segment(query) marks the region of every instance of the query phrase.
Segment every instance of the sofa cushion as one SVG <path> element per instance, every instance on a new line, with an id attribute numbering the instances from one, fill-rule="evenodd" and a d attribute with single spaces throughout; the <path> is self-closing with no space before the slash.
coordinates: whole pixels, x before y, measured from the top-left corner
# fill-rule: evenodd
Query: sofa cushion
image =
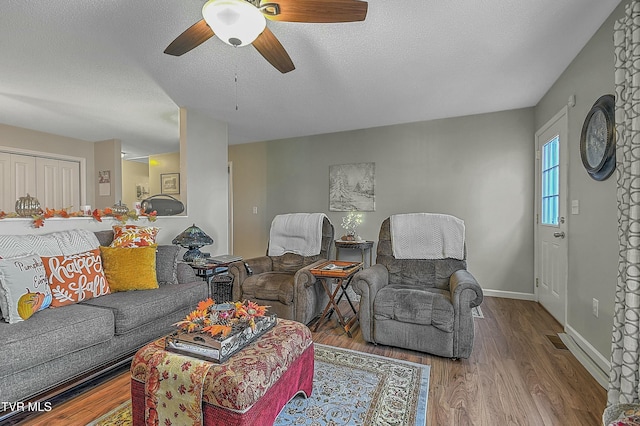
<path id="1" fill-rule="evenodd" d="M 107 281 L 112 292 L 153 289 L 158 287 L 156 268 L 156 245 L 138 248 L 100 247 L 102 258 L 104 271 Z"/>
<path id="2" fill-rule="evenodd" d="M 160 229 L 156 227 L 142 227 L 135 225 L 114 225 L 113 228 L 114 236 L 110 247 L 123 247 L 127 248 L 144 247 L 156 244 L 156 237 Z"/>
<path id="3" fill-rule="evenodd" d="M 57 241 L 61 252 L 56 254 L 71 255 L 97 249 L 99 245 L 98 239 L 94 233 L 85 229 L 72 229 L 74 230 L 61 231 L 55 232 L 51 234 Z M 41 256 L 46 255 L 37 251 L 35 252 L 41 255 Z"/>
<path id="4" fill-rule="evenodd" d="M 177 267 L 178 261 L 179 247 L 174 245 L 157 245 L 156 262 L 157 281 L 159 285 L 174 284 L 178 284 L 178 274 Z"/>
<path id="5" fill-rule="evenodd" d="M 3 348 L 0 352 L 0 377 L 5 376 L 66 355 L 75 351 L 89 347 L 109 340 L 113 337 L 114 329 L 114 321 L 113 314 L 110 310 L 77 304 L 60 308 L 43 310 L 36 313 L 27 321 L 14 324 L 0 323 L 0 334 Z"/>
<path id="6" fill-rule="evenodd" d="M 48 307 L 51 302 L 51 293 L 41 257 L 35 254 L 30 255 L 0 259 L 0 293 L 2 312 L 4 319 L 11 324 L 25 320 L 31 317 L 33 313 Z"/>
<path id="7" fill-rule="evenodd" d="M 119 292 L 82 302 L 81 305 L 88 305 L 110 309 L 113 313 L 115 318 L 115 335 L 122 335 L 139 327 L 147 325 L 154 321 L 168 316 L 174 312 L 195 309 L 199 301 L 206 299 L 208 291 L 206 281 L 198 281 L 176 286 L 162 286 L 156 289 L 124 292 Z"/>
<path id="8" fill-rule="evenodd" d="M 110 246 L 113 240 L 113 231 L 114 230 L 110 229 L 108 230 L 96 231 L 94 233 L 98 240 L 100 246 Z"/>
<path id="9" fill-rule="evenodd" d="M 256 298 L 262 300 L 269 300 L 278 301 L 286 305 L 293 304 L 293 296 L 294 274 L 281 272 L 266 272 L 261 274 L 250 276 L 242 283 L 242 288 L 243 298 L 248 299 Z"/>
<path id="10" fill-rule="evenodd" d="M 45 234 L 35 235 L 31 234 L 27 235 L 0 235 L 0 257 L 15 257 L 31 253 L 35 253 L 41 256 L 69 255 L 88 251 L 99 247 L 99 243 L 96 236 L 93 232 L 82 229 L 76 229 L 74 230 L 61 231 Z"/>
<path id="11" fill-rule="evenodd" d="M 5 258 L 21 256 L 32 253 L 52 256 L 61 254 L 60 248 L 56 239 L 52 234 L 30 235 L 0 235 L 0 258 Z"/>
<path id="12" fill-rule="evenodd" d="M 453 332 L 454 310 L 449 296 L 449 292 L 435 289 L 419 289 L 411 287 L 387 286 L 380 290 L 376 296 L 374 304 L 374 314 L 376 319 L 390 319 L 402 322 L 424 325 L 431 325 L 445 332 Z"/>
<path id="13" fill-rule="evenodd" d="M 42 259 L 53 298 L 51 303 L 51 307 L 59 307 L 95 297 L 109 294 L 110 290 L 103 271 L 101 255 L 99 248 L 88 252 L 65 256 L 42 257 Z"/>

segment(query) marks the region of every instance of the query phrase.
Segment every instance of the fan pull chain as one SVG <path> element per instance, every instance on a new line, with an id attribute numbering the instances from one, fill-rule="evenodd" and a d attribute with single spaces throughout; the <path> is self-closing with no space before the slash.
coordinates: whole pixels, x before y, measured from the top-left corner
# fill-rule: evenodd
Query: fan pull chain
<path id="1" fill-rule="evenodd" d="M 237 111 L 239 110 L 238 101 L 238 54 L 236 50 L 234 57 L 235 55 L 235 69 L 234 73 L 235 91 L 235 110 Z M 237 46 L 234 46 L 234 49 L 237 49 Z"/>

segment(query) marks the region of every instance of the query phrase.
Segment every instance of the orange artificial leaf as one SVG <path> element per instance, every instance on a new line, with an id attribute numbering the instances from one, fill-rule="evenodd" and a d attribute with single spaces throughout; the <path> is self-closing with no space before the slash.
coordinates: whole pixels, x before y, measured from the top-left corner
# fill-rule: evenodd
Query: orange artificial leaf
<path id="1" fill-rule="evenodd" d="M 263 306 L 259 305 L 256 303 L 251 301 L 247 301 L 247 305 L 246 310 L 247 314 L 251 316 L 264 316 L 266 312 L 267 308 L 267 306 Z"/>
<path id="2" fill-rule="evenodd" d="M 188 324 L 189 322 L 190 321 L 186 321 L 182 320 L 184 321 L 180 321 L 173 324 L 173 326 L 178 326 L 176 327 L 182 328 Z"/>
<path id="3" fill-rule="evenodd" d="M 103 210 L 104 215 L 109 215 L 113 214 L 113 210 L 110 208 L 108 207 Z"/>
<path id="4" fill-rule="evenodd" d="M 207 327 L 203 328 L 203 332 L 206 332 L 215 337 L 217 335 L 221 333 L 222 337 L 226 337 L 231 331 L 233 329 L 229 326 L 225 325 L 214 324 Z"/>
<path id="5" fill-rule="evenodd" d="M 211 306 L 215 304 L 215 302 L 210 298 L 207 299 L 199 302 L 197 306 L 197 310 L 204 311 L 205 311 Z"/>
<path id="6" fill-rule="evenodd" d="M 48 208 L 46 208 L 43 214 L 44 218 L 51 218 L 55 216 L 55 211 Z"/>
<path id="7" fill-rule="evenodd" d="M 191 321 L 203 319 L 207 316 L 207 312 L 202 310 L 197 309 L 189 313 L 186 318 L 187 321 Z"/>
<path id="8" fill-rule="evenodd" d="M 92 213 L 93 218 L 97 221 L 100 222 L 102 222 L 100 211 L 97 209 L 95 209 Z"/>
<path id="9" fill-rule="evenodd" d="M 68 218 L 69 216 L 68 212 L 65 210 L 59 210 L 58 212 L 60 217 L 64 218 Z"/>
<path id="10" fill-rule="evenodd" d="M 42 217 L 38 217 L 34 219 L 33 225 L 35 228 L 39 228 L 43 226 L 44 226 L 44 218 Z"/>

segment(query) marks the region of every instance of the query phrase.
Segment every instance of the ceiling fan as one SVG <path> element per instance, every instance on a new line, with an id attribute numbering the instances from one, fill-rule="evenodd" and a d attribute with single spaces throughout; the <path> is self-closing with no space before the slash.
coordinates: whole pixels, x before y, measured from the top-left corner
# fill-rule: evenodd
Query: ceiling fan
<path id="1" fill-rule="evenodd" d="M 223 42 L 236 47 L 252 44 L 264 58 L 283 74 L 295 69 L 293 62 L 280 42 L 267 26 L 265 18 L 276 21 L 316 23 L 330 23 L 363 21 L 367 15 L 368 3 L 360 0 L 279 0 L 272 2 L 261 0 L 208 0 L 202 8 L 203 19 L 197 22 L 182 33 L 165 49 L 164 53 L 175 56 L 181 56 L 198 46 L 216 34 Z"/>

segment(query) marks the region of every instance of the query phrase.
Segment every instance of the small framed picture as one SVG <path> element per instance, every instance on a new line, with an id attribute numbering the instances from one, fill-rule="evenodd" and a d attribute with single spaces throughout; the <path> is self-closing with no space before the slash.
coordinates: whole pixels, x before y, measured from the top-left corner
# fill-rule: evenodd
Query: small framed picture
<path id="1" fill-rule="evenodd" d="M 180 194 L 180 173 L 167 173 L 160 175 L 161 181 L 161 194 Z"/>

